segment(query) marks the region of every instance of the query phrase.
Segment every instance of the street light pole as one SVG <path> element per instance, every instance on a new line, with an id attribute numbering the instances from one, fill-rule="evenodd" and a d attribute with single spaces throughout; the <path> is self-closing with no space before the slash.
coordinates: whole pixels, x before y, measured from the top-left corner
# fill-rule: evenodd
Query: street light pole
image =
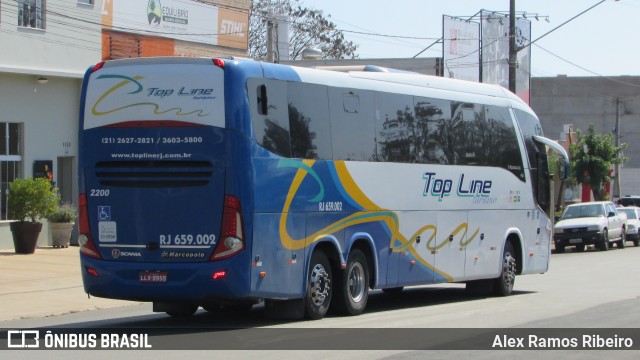
<path id="1" fill-rule="evenodd" d="M 539 37 L 520 48 L 516 48 L 516 42 L 515 7 L 515 0 L 510 0 L 510 8 L 509 53 L 509 90 L 515 93 L 516 91 L 516 78 L 517 52 L 530 46 L 534 43 L 580 16 L 608 0 L 602 0 L 588 8 Z M 616 1 L 620 0 L 613 0 Z"/>
<path id="2" fill-rule="evenodd" d="M 509 57 L 508 61 L 509 63 L 509 89 L 512 93 L 516 94 L 516 70 L 517 60 L 516 37 L 516 29 L 515 6 L 515 0 L 510 0 L 509 30 Z"/>
<path id="3" fill-rule="evenodd" d="M 615 173 L 613 195 L 612 200 L 617 197 L 618 198 L 622 197 L 621 186 L 620 165 L 617 161 L 614 168 Z M 616 100 L 616 116 L 615 131 L 616 129 L 615 136 L 615 144 L 616 148 L 620 148 L 620 107 L 621 101 L 619 97 Z"/>

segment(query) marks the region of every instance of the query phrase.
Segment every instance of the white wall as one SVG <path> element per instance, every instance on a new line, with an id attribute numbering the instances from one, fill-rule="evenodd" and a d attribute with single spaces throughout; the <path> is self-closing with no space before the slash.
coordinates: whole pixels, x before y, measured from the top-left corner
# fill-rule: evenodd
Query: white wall
<path id="1" fill-rule="evenodd" d="M 23 123 L 22 159 L 23 165 L 22 177 L 31 177 L 33 173 L 33 163 L 37 160 L 53 160 L 54 181 L 58 177 L 57 157 L 71 156 L 76 159 L 74 166 L 77 169 L 77 143 L 78 120 L 81 84 L 81 79 L 54 77 L 50 77 L 47 84 L 39 84 L 35 81 L 36 77 L 31 75 L 0 73 L 0 122 Z M 0 224 L 0 249 L 9 249 L 13 247 L 10 233 L 7 224 Z M 77 199 L 77 186 L 74 180 L 73 198 Z M 44 230 L 39 243 L 46 239 L 47 234 Z M 64 143 L 71 144 L 66 147 Z"/>
<path id="2" fill-rule="evenodd" d="M 33 161 L 38 160 L 54 160 L 54 180 L 57 176 L 55 167 L 57 156 L 77 156 L 77 136 L 81 83 L 80 79 L 50 77 L 47 84 L 39 84 L 35 81 L 35 77 L 30 75 L 0 74 L 0 122 L 8 122 L 23 123 L 24 138 L 22 151 L 24 167 L 23 177 L 31 177 Z M 63 146 L 65 142 L 70 143 L 70 147 Z"/>
<path id="3" fill-rule="evenodd" d="M 53 160 L 54 182 L 58 177 L 58 157 L 71 157 L 75 159 L 74 174 L 77 168 L 77 137 L 79 102 L 82 76 L 88 67 L 100 61 L 102 51 L 101 20 L 102 0 L 96 0 L 94 5 L 79 4 L 77 0 L 47 0 L 45 4 L 45 29 L 37 29 L 18 26 L 18 1 L 2 1 L 0 12 L 0 122 L 22 123 L 23 135 L 21 152 L 23 167 L 22 177 L 31 177 L 33 172 L 33 162 L 37 160 Z M 0 249 L 12 249 L 13 245 L 7 221 L 0 221 Z M 45 226 L 38 245 L 47 245 L 48 233 Z M 35 81 L 42 74 L 48 78 L 47 84 L 40 84 Z M 73 198 L 77 199 L 77 183 L 73 181 Z"/>
<path id="4" fill-rule="evenodd" d="M 77 0 L 47 0 L 45 11 L 45 29 L 37 29 L 18 26 L 18 1 L 3 1 L 0 13 L 0 43 L 2 47 L 0 54 L 0 71 L 30 71 L 35 72 L 39 70 L 65 72 L 82 72 L 91 64 L 99 61 L 101 57 L 101 1 L 97 0 L 95 5 L 90 6 L 79 4 Z"/>

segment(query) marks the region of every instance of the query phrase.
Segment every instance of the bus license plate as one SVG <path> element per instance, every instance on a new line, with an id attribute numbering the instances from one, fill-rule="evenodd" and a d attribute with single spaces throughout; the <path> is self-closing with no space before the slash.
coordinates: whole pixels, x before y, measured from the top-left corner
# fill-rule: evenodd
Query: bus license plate
<path id="1" fill-rule="evenodd" d="M 140 282 L 147 283 L 166 283 L 167 281 L 167 272 L 155 271 L 151 272 L 145 271 L 147 272 L 142 272 L 139 274 L 139 278 Z"/>

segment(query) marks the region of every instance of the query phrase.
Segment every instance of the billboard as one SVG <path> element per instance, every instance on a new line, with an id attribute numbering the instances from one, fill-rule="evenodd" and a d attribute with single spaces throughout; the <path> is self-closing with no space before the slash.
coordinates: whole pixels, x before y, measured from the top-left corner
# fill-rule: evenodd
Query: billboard
<path id="1" fill-rule="evenodd" d="M 481 13 L 481 27 L 482 49 L 481 66 L 482 82 L 487 83 L 500 85 L 509 89 L 509 16 L 493 12 L 483 10 Z M 525 19 L 516 19 L 516 48 L 520 49 L 517 54 L 516 83 L 516 94 L 524 101 L 528 104 L 530 91 L 531 47 L 522 48 L 531 42 L 531 22 Z"/>
<path id="2" fill-rule="evenodd" d="M 104 28 L 116 31 L 169 38 L 184 41 L 246 49 L 248 40 L 248 13 L 237 10 L 228 9 L 189 0 L 104 0 L 102 10 L 102 23 Z"/>
<path id="3" fill-rule="evenodd" d="M 464 20 L 444 15 L 443 18 L 443 49 L 444 71 L 444 77 L 480 82 L 480 23 Z"/>

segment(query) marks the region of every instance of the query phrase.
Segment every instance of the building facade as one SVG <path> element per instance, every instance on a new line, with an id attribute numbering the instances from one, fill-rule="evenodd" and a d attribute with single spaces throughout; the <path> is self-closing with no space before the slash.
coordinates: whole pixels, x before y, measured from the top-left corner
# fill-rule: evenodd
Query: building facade
<path id="1" fill-rule="evenodd" d="M 103 0 L 101 21 L 102 25 L 102 59 L 107 60 L 123 58 L 158 56 L 185 56 L 206 57 L 229 56 L 247 56 L 250 0 Z"/>
<path id="2" fill-rule="evenodd" d="M 0 250 L 13 247 L 9 229 L 10 213 L 7 204 L 8 186 L 14 179 L 46 175 L 58 187 L 64 202 L 76 203 L 78 195 L 77 182 L 77 140 L 81 85 L 83 75 L 90 66 L 102 60 L 147 56 L 246 56 L 250 0 L 32 0 L 0 1 L 0 113 Z M 49 240 L 45 233 L 40 238 L 39 245 L 46 245 Z"/>
<path id="3" fill-rule="evenodd" d="M 553 139 L 565 139 L 567 130 L 571 128 L 575 131 L 586 133 L 590 124 L 594 125 L 596 131 L 602 134 L 611 134 L 618 143 L 628 145 L 624 152 L 627 160 L 620 168 L 620 187 L 619 195 L 614 182 L 610 193 L 614 200 L 619 196 L 640 194 L 640 140 L 640 114 L 640 76 L 592 77 L 575 77 L 560 76 L 556 77 L 532 78 L 531 93 L 531 106 L 540 119 L 545 135 Z M 565 194 L 577 198 L 581 198 L 581 194 Z"/>

